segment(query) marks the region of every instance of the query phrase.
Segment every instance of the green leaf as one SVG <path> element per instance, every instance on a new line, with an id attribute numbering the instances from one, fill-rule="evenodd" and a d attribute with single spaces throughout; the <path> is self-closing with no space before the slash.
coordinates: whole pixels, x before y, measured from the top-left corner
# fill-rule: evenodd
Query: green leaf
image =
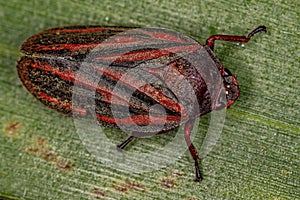
<path id="1" fill-rule="evenodd" d="M 300 95 L 299 40 L 300 20 L 299 1 L 294 0 L 288 1 L 198 1 L 194 0 L 144 1 L 135 0 L 127 1 L 91 1 L 66 0 L 60 1 L 28 1 L 12 0 L 0 2 L 1 29 L 0 36 L 0 142 L 0 198 L 15 199 L 191 199 L 295 199 L 300 197 L 300 164 L 299 160 L 300 150 Z M 16 63 L 20 55 L 18 48 L 26 38 L 46 29 L 59 26 L 88 25 L 154 27 L 160 27 L 175 30 L 190 36 L 202 43 L 212 34 L 246 35 L 253 29 L 260 25 L 266 25 L 269 32 L 256 35 L 245 47 L 226 42 L 216 42 L 215 52 L 224 65 L 237 75 L 242 95 L 227 113 L 221 136 L 211 152 L 201 161 L 204 175 L 204 181 L 198 184 L 193 181 L 194 176 L 193 161 L 187 150 L 180 159 L 161 169 L 145 173 L 130 173 L 125 169 L 121 170 L 98 160 L 90 153 L 77 134 L 73 119 L 64 116 L 50 109 L 38 102 L 26 91 L 18 77 Z M 172 133 L 146 139 L 140 139 L 126 150 L 146 153 L 162 147 L 166 141 L 172 140 Z M 210 122 L 211 113 L 201 119 L 199 128 L 194 140 L 195 145 L 199 150 Z M 118 130 L 104 129 L 105 134 L 113 140 L 120 141 L 126 137 Z M 156 155 L 167 160 L 169 155 Z"/>

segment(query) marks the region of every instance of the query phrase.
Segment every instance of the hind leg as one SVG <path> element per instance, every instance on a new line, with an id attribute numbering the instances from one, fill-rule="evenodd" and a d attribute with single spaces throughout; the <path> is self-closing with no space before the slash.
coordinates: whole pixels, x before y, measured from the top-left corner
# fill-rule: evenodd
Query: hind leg
<path id="1" fill-rule="evenodd" d="M 199 157 L 198 153 L 196 149 L 192 143 L 190 137 L 193 128 L 194 122 L 196 120 L 190 120 L 185 124 L 184 133 L 185 140 L 189 148 L 189 150 L 195 162 L 194 167 L 195 165 L 195 173 L 196 177 L 195 181 L 199 182 L 202 181 L 203 178 L 200 171 L 199 164 Z"/>

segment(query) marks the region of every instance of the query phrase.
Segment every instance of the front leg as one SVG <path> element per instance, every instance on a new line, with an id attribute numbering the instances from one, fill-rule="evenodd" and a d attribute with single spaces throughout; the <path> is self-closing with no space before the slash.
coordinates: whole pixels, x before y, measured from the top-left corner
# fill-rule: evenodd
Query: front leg
<path id="1" fill-rule="evenodd" d="M 118 150 L 121 151 L 133 140 L 136 138 L 133 136 L 131 136 L 124 141 L 124 142 L 117 146 Z"/>

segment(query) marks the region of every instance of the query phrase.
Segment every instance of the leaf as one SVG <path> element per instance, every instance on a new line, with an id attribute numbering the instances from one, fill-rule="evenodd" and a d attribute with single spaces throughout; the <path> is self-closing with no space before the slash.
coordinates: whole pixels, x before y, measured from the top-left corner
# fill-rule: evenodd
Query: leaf
<path id="1" fill-rule="evenodd" d="M 299 186 L 300 182 L 299 144 L 300 122 L 299 23 L 299 1 L 243 1 L 239 3 L 234 2 L 200 1 L 105 1 L 25 1 L 14 0 L 1 2 L 0 13 L 1 17 L 0 48 L 0 115 L 1 121 L 0 142 L 0 197 L 11 199 L 178 199 L 295 199 L 300 196 Z M 194 175 L 193 162 L 188 152 L 182 152 L 180 159 L 161 169 L 145 173 L 135 174 L 125 168 L 121 170 L 114 168 L 113 163 L 100 161 L 90 153 L 77 134 L 73 119 L 61 115 L 39 103 L 24 89 L 17 75 L 16 62 L 20 54 L 18 48 L 26 38 L 43 30 L 54 27 L 81 24 L 148 27 L 159 27 L 172 29 L 191 36 L 202 43 L 212 34 L 222 34 L 245 35 L 259 25 L 266 25 L 269 33 L 256 35 L 245 47 L 225 42 L 216 42 L 215 52 L 225 66 L 237 75 L 242 95 L 227 113 L 225 123 L 219 139 L 213 149 L 202 161 L 204 181 L 200 183 L 193 182 Z M 146 139 L 140 139 L 126 150 L 145 153 L 164 147 L 166 141 L 172 141 L 172 133 Z M 210 114 L 200 119 L 199 129 L 194 139 L 195 146 L 199 149 L 210 124 Z M 126 137 L 121 131 L 104 129 L 106 136 L 117 143 Z M 158 157 L 168 159 L 168 155 L 158 155 Z M 88 148 L 98 148 L 92 145 Z M 151 163 L 151 159 L 144 162 Z"/>

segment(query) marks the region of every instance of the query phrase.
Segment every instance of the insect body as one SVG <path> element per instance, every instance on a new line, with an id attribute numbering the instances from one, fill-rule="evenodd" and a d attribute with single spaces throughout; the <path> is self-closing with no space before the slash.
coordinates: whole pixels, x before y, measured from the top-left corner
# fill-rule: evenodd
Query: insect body
<path id="1" fill-rule="evenodd" d="M 208 38 L 205 45 L 200 44 L 191 38 L 176 32 L 164 29 L 152 28 L 138 29 L 123 27 L 74 26 L 47 30 L 31 37 L 25 41 L 21 47 L 23 55 L 18 62 L 17 67 L 20 79 L 30 93 L 47 106 L 69 116 L 83 116 L 94 113 L 100 125 L 107 127 L 120 128 L 133 134 L 118 147 L 122 149 L 135 138 L 169 131 L 183 124 L 185 125 L 184 131 L 185 139 L 195 163 L 196 181 L 202 180 L 198 162 L 198 154 L 190 139 L 194 119 L 211 111 L 228 107 L 236 101 L 239 96 L 239 88 L 236 78 L 228 69 L 224 68 L 213 52 L 215 40 L 223 40 L 233 42 L 248 42 L 253 35 L 261 31 L 266 31 L 266 26 L 260 26 L 254 30 L 247 36 L 214 35 Z M 82 104 L 80 100 L 87 97 L 83 94 L 79 93 L 79 104 L 74 107 L 74 82 L 87 91 L 94 91 L 93 101 L 88 98 Z M 89 74 L 79 73 L 87 65 L 90 69 Z M 93 76 L 100 77 L 100 81 L 92 77 Z"/>

